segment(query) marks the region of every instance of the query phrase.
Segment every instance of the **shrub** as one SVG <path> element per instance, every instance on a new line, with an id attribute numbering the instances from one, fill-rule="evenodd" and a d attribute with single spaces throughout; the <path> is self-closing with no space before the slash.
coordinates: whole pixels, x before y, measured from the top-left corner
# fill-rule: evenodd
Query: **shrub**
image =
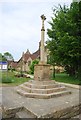
<path id="1" fill-rule="evenodd" d="M 31 74 L 34 74 L 34 65 L 39 63 L 39 61 L 37 60 L 33 60 L 32 64 L 30 66 L 30 70 Z"/>

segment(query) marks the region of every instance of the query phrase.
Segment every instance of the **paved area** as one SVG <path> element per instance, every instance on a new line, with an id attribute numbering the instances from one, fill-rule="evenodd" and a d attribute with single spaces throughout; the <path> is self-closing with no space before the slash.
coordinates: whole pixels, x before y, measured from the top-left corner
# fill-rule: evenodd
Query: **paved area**
<path id="1" fill-rule="evenodd" d="M 63 109 L 68 107 L 71 106 L 77 105 L 81 102 L 79 98 L 79 92 L 81 92 L 77 89 L 70 88 L 68 89 L 72 91 L 72 94 L 64 96 L 59 97 L 57 98 L 45 99 L 41 99 L 27 98 L 18 94 L 17 95 L 16 88 L 17 87 L 3 87 L 1 88 L 0 86 L 0 105 L 2 104 L 5 108 L 6 109 L 11 109 L 21 107 L 23 106 L 30 111 L 31 111 L 36 115 L 40 117 L 40 116 L 44 116 L 48 114 L 52 113 L 59 110 L 59 109 Z"/>

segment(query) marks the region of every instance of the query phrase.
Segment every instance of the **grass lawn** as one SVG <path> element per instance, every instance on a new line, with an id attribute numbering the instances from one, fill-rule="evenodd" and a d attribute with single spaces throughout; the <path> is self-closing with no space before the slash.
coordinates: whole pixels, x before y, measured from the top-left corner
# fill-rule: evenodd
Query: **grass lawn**
<path id="1" fill-rule="evenodd" d="M 2 85 L 6 85 L 4 84 L 12 86 L 11 85 L 13 86 L 16 85 L 19 85 L 23 83 L 28 81 L 29 79 L 30 81 L 30 78 L 26 78 L 20 77 L 19 78 L 14 76 L 16 74 L 13 72 L 3 72 L 1 73 L 0 71 L 0 83 L 2 83 Z M 81 85 L 81 81 L 80 80 L 73 77 L 71 77 L 68 75 L 64 73 L 59 73 L 61 74 L 55 74 L 55 76 L 54 80 L 58 82 L 60 82 L 72 84 Z"/>
<path id="2" fill-rule="evenodd" d="M 12 86 L 21 84 L 28 81 L 29 80 L 31 79 L 29 78 L 25 78 L 21 77 L 17 78 L 19 77 L 15 77 L 15 73 L 13 72 L 3 72 L 1 73 L 0 74 L 0 83 L 2 83 L 2 85 L 7 84 L 8 85 L 12 85 Z M 1 76 L 1 74 L 2 74 L 2 75 Z"/>
<path id="3" fill-rule="evenodd" d="M 81 81 L 78 79 L 74 77 L 72 77 L 65 73 L 61 73 L 59 74 L 55 74 L 55 76 L 54 80 L 58 82 L 69 83 L 70 84 L 81 85 Z"/>

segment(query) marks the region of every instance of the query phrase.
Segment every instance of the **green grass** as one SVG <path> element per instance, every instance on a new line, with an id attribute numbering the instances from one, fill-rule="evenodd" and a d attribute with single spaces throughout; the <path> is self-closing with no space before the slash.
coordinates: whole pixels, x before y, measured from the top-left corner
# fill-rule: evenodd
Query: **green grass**
<path id="1" fill-rule="evenodd" d="M 31 79 L 29 78 L 25 78 L 21 77 L 19 78 L 14 76 L 14 72 L 3 72 L 1 73 L 0 71 L 0 83 L 10 85 L 14 86 L 12 85 L 19 85 L 23 83 L 28 81 L 29 80 Z M 54 80 L 58 82 L 68 83 L 71 84 L 81 85 L 81 81 L 78 79 L 74 77 L 70 77 L 70 76 L 64 73 L 59 73 L 61 74 L 55 74 L 55 76 Z"/>
<path id="2" fill-rule="evenodd" d="M 65 73 L 61 73 L 59 74 L 55 74 L 55 78 L 53 78 L 55 81 L 60 82 L 72 84 L 79 85 L 81 85 L 81 81 L 78 79 L 74 77 L 72 77 Z"/>
<path id="3" fill-rule="evenodd" d="M 30 81 L 30 78 L 26 78 L 20 77 L 21 78 L 15 77 L 15 76 L 14 72 L 2 72 L 2 81 L 0 77 L 0 83 L 10 85 L 18 85 L 28 81 L 29 79 Z M 0 72 L 0 74 L 1 74 L 1 73 Z"/>

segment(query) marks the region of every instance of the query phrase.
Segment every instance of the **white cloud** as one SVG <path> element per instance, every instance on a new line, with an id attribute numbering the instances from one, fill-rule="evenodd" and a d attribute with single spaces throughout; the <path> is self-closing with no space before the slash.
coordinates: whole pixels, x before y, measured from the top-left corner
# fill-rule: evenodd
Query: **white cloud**
<path id="1" fill-rule="evenodd" d="M 44 13 L 46 15 L 47 19 L 45 22 L 45 28 L 47 29 L 49 25 L 48 25 L 47 21 L 49 21 L 52 15 L 52 10 L 50 9 L 54 6 L 52 5 L 57 5 L 56 2 L 59 3 L 61 2 L 63 4 L 63 0 L 55 1 L 55 2 L 51 0 L 48 2 L 44 0 L 41 0 L 39 4 L 38 0 L 19 0 L 19 3 L 18 0 L 0 0 L 0 33 L 0 41 L 1 39 L 0 46 L 0 50 L 1 52 L 5 52 L 8 51 L 12 53 L 15 59 L 18 59 L 24 50 L 25 51 L 28 47 L 32 53 L 33 52 L 37 50 L 39 43 L 40 39 L 41 27 L 41 20 L 40 15 Z M 68 0 L 67 4 L 70 4 L 71 2 L 71 0 Z M 65 3 L 66 1 L 66 0 L 64 1 Z M 46 35 L 45 38 L 47 37 Z M 33 2 L 34 1 L 36 2 Z"/>
<path id="2" fill-rule="evenodd" d="M 50 0 L 0 0 L 2 2 L 15 2 L 13 3 L 18 2 L 50 2 Z M 60 2 L 59 3 L 63 2 L 64 4 L 64 1 L 65 1 L 66 4 L 67 0 L 56 0 L 51 0 L 51 2 L 58 2 L 56 3 Z M 67 1 L 70 2 L 72 1 L 69 0 Z"/>

